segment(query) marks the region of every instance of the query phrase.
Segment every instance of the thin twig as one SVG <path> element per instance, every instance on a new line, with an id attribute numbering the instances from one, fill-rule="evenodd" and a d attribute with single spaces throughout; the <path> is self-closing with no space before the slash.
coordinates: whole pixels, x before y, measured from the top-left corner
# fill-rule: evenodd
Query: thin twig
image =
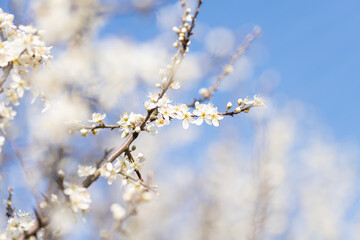
<path id="1" fill-rule="evenodd" d="M 131 153 L 129 149 L 128 148 L 125 150 L 125 154 L 128 158 L 131 163 L 134 163 L 135 162 Z M 141 174 L 139 170 L 135 168 L 134 170 L 136 174 L 141 181 L 143 181 L 142 176 L 141 178 Z"/>
<path id="2" fill-rule="evenodd" d="M 147 189 L 152 191 L 157 194 L 159 194 L 157 190 L 156 189 L 155 190 L 156 186 L 152 186 L 147 184 L 143 181 L 135 178 L 130 175 L 129 175 L 122 171 L 121 171 L 118 173 L 125 177 L 123 178 L 129 179 L 133 181 L 138 183 Z"/>
<path id="3" fill-rule="evenodd" d="M 6 202 L 6 212 L 5 216 L 9 218 L 14 217 L 14 213 L 15 209 L 12 205 L 12 200 L 13 192 L 14 188 L 10 187 L 8 187 L 8 198 Z"/>

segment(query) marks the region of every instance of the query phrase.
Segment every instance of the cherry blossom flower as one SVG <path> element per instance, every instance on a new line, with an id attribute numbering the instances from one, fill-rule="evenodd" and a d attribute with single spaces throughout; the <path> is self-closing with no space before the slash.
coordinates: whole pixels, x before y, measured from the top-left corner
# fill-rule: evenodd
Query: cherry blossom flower
<path id="1" fill-rule="evenodd" d="M 114 163 L 114 164 L 110 162 L 107 163 L 100 168 L 100 175 L 103 177 L 108 179 L 108 184 L 110 185 L 118 178 L 119 174 L 118 174 L 122 169 L 122 165 L 121 161 L 117 160 Z"/>
<path id="2" fill-rule="evenodd" d="M 101 123 L 102 121 L 106 116 L 106 114 L 97 113 L 93 113 L 92 115 L 92 119 L 87 121 L 95 123 Z"/>
<path id="3" fill-rule="evenodd" d="M 116 221 L 120 221 L 125 218 L 126 214 L 126 210 L 118 204 L 116 203 L 115 203 L 111 205 L 110 209 L 113 215 L 113 217 Z"/>

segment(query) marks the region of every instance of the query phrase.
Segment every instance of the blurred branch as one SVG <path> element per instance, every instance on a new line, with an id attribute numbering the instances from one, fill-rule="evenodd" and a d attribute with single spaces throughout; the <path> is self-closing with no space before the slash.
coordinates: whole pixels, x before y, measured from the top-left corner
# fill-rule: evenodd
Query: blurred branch
<path id="1" fill-rule="evenodd" d="M 13 63 L 12 62 L 10 63 L 6 66 L 1 68 L 3 72 L 3 74 L 0 79 L 0 94 L 3 90 L 3 88 L 2 87 L 10 73 L 11 70 L 13 66 Z"/>
<path id="2" fill-rule="evenodd" d="M 33 179 L 32 175 L 29 171 L 29 169 L 26 164 L 26 162 L 23 157 L 21 150 L 18 147 L 16 143 L 7 136 L 6 138 L 10 144 L 11 147 L 15 153 L 15 154 L 19 160 L 20 164 L 21 165 L 26 177 L 27 181 L 26 181 L 29 188 L 37 203 L 38 205 L 40 201 L 40 198 L 37 190 L 33 184 L 32 179 Z"/>
<path id="3" fill-rule="evenodd" d="M 233 71 L 234 64 L 237 59 L 242 55 L 244 54 L 245 50 L 249 47 L 251 42 L 257 37 L 258 37 L 260 33 L 260 28 L 256 26 L 253 30 L 253 32 L 247 35 L 243 43 L 238 47 L 236 51 L 232 56 L 230 60 L 226 66 L 224 67 L 222 72 L 217 77 L 217 79 L 214 84 L 204 91 L 203 96 L 202 98 L 195 98 L 192 103 L 191 103 L 186 106 L 190 107 L 194 107 L 196 102 L 203 102 L 212 98 L 214 94 L 218 89 L 223 79 Z"/>
<path id="4" fill-rule="evenodd" d="M 266 182 L 260 180 L 260 185 L 258 189 L 257 199 L 255 203 L 256 207 L 253 214 L 251 228 L 248 236 L 248 240 L 252 240 L 261 239 L 261 236 L 260 236 L 264 229 L 267 219 L 267 213 L 269 201 L 269 193 L 271 189 L 270 188 Z"/>

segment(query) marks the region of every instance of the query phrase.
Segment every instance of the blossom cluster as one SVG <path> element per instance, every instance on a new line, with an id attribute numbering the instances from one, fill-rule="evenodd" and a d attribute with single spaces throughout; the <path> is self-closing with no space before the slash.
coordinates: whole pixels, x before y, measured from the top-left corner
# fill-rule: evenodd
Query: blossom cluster
<path id="1" fill-rule="evenodd" d="M 51 47 L 46 47 L 44 42 L 41 39 L 41 32 L 31 26 L 26 26 L 20 25 L 18 29 L 12 22 L 14 17 L 12 14 L 4 13 L 0 8 L 0 23 L 1 39 L 2 41 L 0 45 L 0 67 L 5 67 L 9 65 L 9 64 L 13 64 L 13 68 L 15 69 L 17 74 L 21 74 L 24 72 L 28 72 L 27 67 L 37 67 L 41 63 L 46 62 L 52 58 L 49 54 Z"/>
<path id="2" fill-rule="evenodd" d="M 222 115 L 231 115 L 243 112 L 248 113 L 252 107 L 265 107 L 264 100 L 256 94 L 252 100 L 247 97 L 244 100 L 240 98 L 237 100 L 238 106 L 229 114 L 228 111 L 233 106 L 231 102 L 227 104 L 225 113 L 219 113 L 217 107 L 214 107 L 212 103 L 203 104 L 197 101 L 194 105 L 194 110 L 192 111 L 188 105 L 182 104 L 172 105 L 170 100 L 165 93 L 160 99 L 160 94 L 153 94 L 149 93 L 149 99 L 144 104 L 145 108 L 148 112 L 152 111 L 152 115 L 149 121 L 144 125 L 144 129 L 141 129 L 146 117 L 141 114 L 129 113 L 123 113 L 118 122 L 116 127 L 118 127 L 120 132 L 122 132 L 121 137 L 126 138 L 130 133 L 135 132 L 139 133 L 140 131 L 144 130 L 153 135 L 157 134 L 156 126 L 161 127 L 169 124 L 172 119 L 182 120 L 182 127 L 187 130 L 190 124 L 200 125 L 204 122 L 208 124 L 217 127 L 220 125 L 220 121 L 225 117 Z M 107 114 L 93 113 L 92 118 L 89 122 L 97 123 L 101 126 L 104 126 L 103 120 Z M 94 125 L 90 129 L 84 128 L 80 129 L 81 134 L 85 137 L 89 131 L 95 135 L 99 131 Z M 200 92 L 204 92 L 204 89 L 200 89 Z"/>
<path id="3" fill-rule="evenodd" d="M 28 231 L 35 224 L 36 220 L 32 218 L 32 214 L 29 212 L 24 212 L 19 211 L 18 213 L 14 214 L 14 217 L 13 217 L 8 220 L 8 224 L 5 232 L 0 233 L 0 240 L 15 239 L 17 239 L 20 235 L 26 231 Z M 38 235 L 41 234 L 40 232 Z"/>
<path id="4" fill-rule="evenodd" d="M 129 113 L 131 114 L 125 113 L 124 112 L 117 123 L 120 127 L 120 129 L 122 132 L 121 138 L 126 138 L 128 135 L 134 131 L 139 132 L 141 131 L 140 125 L 142 124 L 145 119 L 145 116 L 141 114 Z"/>
<path id="5" fill-rule="evenodd" d="M 94 166 L 88 166 L 78 165 L 78 175 L 81 177 L 87 177 L 94 174 L 98 171 L 101 177 L 107 179 L 107 183 L 110 185 L 119 178 L 122 180 L 122 185 L 125 189 L 123 196 L 123 200 L 126 202 L 130 202 L 137 203 L 150 201 L 153 197 L 153 193 L 149 191 L 150 186 L 145 186 L 141 181 L 133 177 L 135 172 L 139 172 L 145 160 L 142 153 L 138 153 L 134 158 L 131 155 L 131 159 L 125 155 L 117 157 L 114 162 L 106 162 L 98 169 Z M 90 196 L 86 189 L 86 188 L 75 185 L 66 184 L 67 186 L 63 193 L 70 197 L 71 206 L 74 212 L 79 212 L 80 209 L 83 212 L 89 209 L 91 201 Z M 120 220 L 119 214 L 123 217 L 125 214 L 121 208 L 121 215 L 118 211 L 119 206 L 117 206 L 112 211 L 117 211 L 114 214 L 115 220 Z"/>
<path id="6" fill-rule="evenodd" d="M 3 12 L 0 7 L 0 67 L 3 72 L 0 82 L 0 92 L 4 92 L 6 99 L 0 102 L 0 129 L 3 133 L 8 126 L 10 121 L 14 119 L 16 113 L 11 105 L 15 106 L 19 106 L 19 99 L 23 97 L 25 90 L 30 90 L 30 84 L 27 78 L 31 69 L 36 68 L 41 64 L 46 62 L 52 59 L 50 52 L 51 47 L 46 47 L 44 42 L 41 39 L 41 32 L 33 27 L 20 25 L 18 28 L 13 23 L 14 16 Z M 0 151 L 5 139 L 3 136 L 0 136 Z M 4 87 L 6 80 L 9 75 L 12 81 Z M 35 93 L 34 95 L 39 95 Z"/>
<path id="7" fill-rule="evenodd" d="M 150 93 L 150 99 L 145 103 L 145 107 L 148 111 L 152 108 L 157 108 L 156 124 L 159 128 L 170 123 L 170 119 L 177 119 L 182 120 L 182 125 L 184 129 L 188 128 L 190 123 L 200 125 L 205 121 L 209 125 L 219 126 L 220 122 L 223 118 L 223 116 L 219 115 L 217 108 L 212 105 L 211 103 L 207 104 L 201 104 L 198 102 L 195 103 L 195 109 L 191 112 L 189 107 L 185 104 L 173 105 L 170 104 L 171 102 L 165 94 L 161 99 L 154 101 L 158 96 L 158 94 L 152 95 Z"/>

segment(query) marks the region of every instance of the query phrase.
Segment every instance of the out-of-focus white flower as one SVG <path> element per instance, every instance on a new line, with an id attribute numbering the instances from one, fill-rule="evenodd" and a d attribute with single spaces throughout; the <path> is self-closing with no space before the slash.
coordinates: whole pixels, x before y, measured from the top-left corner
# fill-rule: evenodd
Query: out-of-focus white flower
<path id="1" fill-rule="evenodd" d="M 137 183 L 130 183 L 128 184 L 127 184 L 123 195 L 123 199 L 125 202 L 129 202 L 137 195 L 138 191 L 141 187 L 141 185 Z"/>
<path id="2" fill-rule="evenodd" d="M 0 116 L 3 118 L 11 120 L 15 118 L 16 113 L 17 112 L 13 111 L 12 107 L 6 107 L 4 103 L 5 102 L 0 102 Z"/>
<path id="3" fill-rule="evenodd" d="M 44 103 L 44 108 L 42 109 L 42 113 L 44 113 L 48 111 L 51 107 L 51 102 L 44 98 L 42 98 L 42 100 Z"/>
<path id="4" fill-rule="evenodd" d="M 86 188 L 73 184 L 64 183 L 65 187 L 64 194 L 68 195 L 70 198 L 71 203 L 71 207 L 74 212 L 78 212 L 81 211 L 83 212 L 89 209 L 91 201 L 90 195 Z"/>
<path id="5" fill-rule="evenodd" d="M 260 107 L 265 106 L 264 99 L 256 95 L 254 97 L 253 104 L 252 102 L 253 106 L 257 106 Z"/>
<path id="6" fill-rule="evenodd" d="M 20 98 L 23 97 L 24 93 L 25 90 L 29 90 L 30 88 L 28 82 L 27 82 L 21 78 L 19 74 L 15 73 L 14 72 L 11 76 L 13 82 L 11 84 L 11 88 L 12 88 L 17 91 L 17 93 Z"/>
<path id="7" fill-rule="evenodd" d="M 102 121 L 106 116 L 106 114 L 97 113 L 93 113 L 92 115 L 92 119 L 87 121 L 95 123 L 101 123 Z"/>
<path id="8" fill-rule="evenodd" d="M 115 204 L 112 204 L 110 208 L 113 215 L 113 218 L 117 221 L 121 221 L 126 215 L 126 210 L 118 204 L 117 203 L 113 203 Z"/>
<path id="9" fill-rule="evenodd" d="M 234 69 L 232 65 L 227 65 L 226 67 L 225 65 L 224 72 L 225 76 L 226 75 L 230 74 L 233 70 Z"/>
<path id="10" fill-rule="evenodd" d="M 146 126 L 146 131 L 150 133 L 150 135 L 155 135 L 159 132 L 158 131 L 153 123 L 148 123 Z"/>
<path id="11" fill-rule="evenodd" d="M 11 103 L 15 106 L 18 106 L 19 105 L 19 101 L 18 101 L 20 97 L 19 97 L 18 93 L 12 88 L 8 87 L 4 89 L 5 94 L 9 97 L 6 98 L 5 104 L 8 105 Z"/>
<path id="12" fill-rule="evenodd" d="M 175 81 L 171 83 L 170 88 L 173 89 L 179 89 L 181 86 L 179 81 Z"/>
<path id="13" fill-rule="evenodd" d="M 80 130 L 81 135 L 84 137 L 86 137 L 89 132 L 89 130 L 88 129 L 84 129 L 84 128 Z"/>
<path id="14" fill-rule="evenodd" d="M 208 97 L 209 96 L 209 92 L 208 89 L 204 88 L 201 88 L 199 91 L 200 94 L 204 97 Z"/>
<path id="15" fill-rule="evenodd" d="M 151 201 L 154 197 L 154 193 L 149 191 L 146 191 L 142 193 L 141 197 L 143 201 L 147 202 Z"/>
<path id="16" fill-rule="evenodd" d="M 82 177 L 86 177 L 95 173 L 96 169 L 96 167 L 92 166 L 87 166 L 79 165 L 78 168 L 78 176 Z"/>

